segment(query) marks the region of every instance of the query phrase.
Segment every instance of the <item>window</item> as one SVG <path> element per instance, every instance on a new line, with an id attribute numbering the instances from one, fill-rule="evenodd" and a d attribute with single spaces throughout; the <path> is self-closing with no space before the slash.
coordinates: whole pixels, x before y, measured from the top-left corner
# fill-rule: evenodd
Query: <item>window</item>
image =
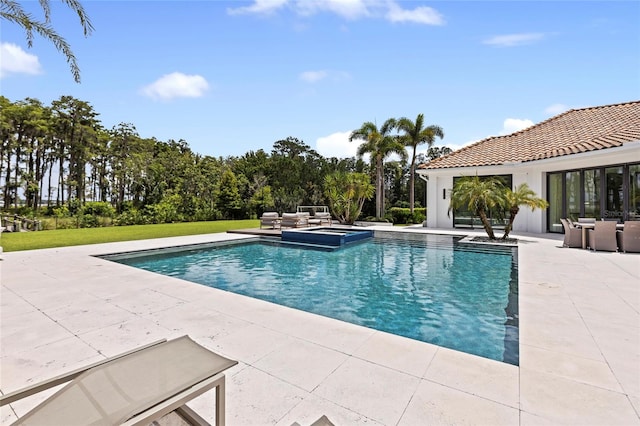
<path id="1" fill-rule="evenodd" d="M 548 211 L 549 217 L 549 232 L 562 232 L 563 228 L 560 219 L 565 217 L 563 210 L 563 173 L 554 173 L 549 175 L 548 180 L 548 195 L 549 207 Z"/>
<path id="2" fill-rule="evenodd" d="M 629 205 L 627 211 L 627 215 L 626 220 L 640 220 L 640 164 L 629 165 L 629 179 L 628 183 L 629 193 Z"/>
<path id="3" fill-rule="evenodd" d="M 482 224 L 480 218 L 475 216 L 473 212 L 468 211 L 465 207 L 453 210 L 453 223 L 455 228 L 468 227 L 473 228 L 478 227 L 482 228 Z M 488 211 L 488 217 L 492 227 L 498 229 L 503 229 L 508 220 L 509 216 L 508 212 L 501 214 L 497 211 Z M 512 175 L 499 175 L 495 176 L 480 176 L 481 179 L 494 178 L 500 179 L 506 188 L 512 189 Z M 454 187 L 459 178 L 461 177 L 454 177 Z"/>
<path id="4" fill-rule="evenodd" d="M 600 181 L 601 177 L 600 169 L 584 170 L 584 212 L 582 217 L 587 217 L 599 219 L 601 218 L 601 205 L 600 201 L 601 197 L 601 185 Z"/>
<path id="5" fill-rule="evenodd" d="M 566 185 L 565 195 L 566 199 L 566 217 L 573 221 L 577 221 L 578 217 L 581 217 L 581 204 L 580 175 L 580 171 L 573 171 L 565 173 Z"/>
<path id="6" fill-rule="evenodd" d="M 604 219 L 614 219 L 623 220 L 624 213 L 623 199 L 624 201 L 623 178 L 623 167 L 610 167 L 605 169 L 605 181 L 606 201 L 605 210 L 603 216 Z"/>
<path id="7" fill-rule="evenodd" d="M 640 164 L 609 166 L 589 169 L 565 171 L 549 173 L 547 177 L 548 200 L 549 204 L 548 213 L 548 232 L 563 232 L 560 223 L 560 217 L 575 220 L 579 217 L 593 217 L 598 219 L 624 221 L 629 220 L 640 220 Z"/>

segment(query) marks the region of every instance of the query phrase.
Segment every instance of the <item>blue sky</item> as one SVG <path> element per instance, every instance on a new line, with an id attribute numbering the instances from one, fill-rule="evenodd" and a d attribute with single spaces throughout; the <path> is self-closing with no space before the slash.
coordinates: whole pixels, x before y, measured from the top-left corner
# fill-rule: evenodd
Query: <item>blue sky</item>
<path id="1" fill-rule="evenodd" d="M 241 155 L 251 150 L 265 149 L 269 153 L 275 141 L 291 136 L 298 138 L 328 158 L 354 155 L 357 143 L 348 143 L 348 134 L 366 121 L 384 122 L 388 118 L 424 114 L 426 123 L 441 125 L 446 137 L 436 144 L 457 148 L 489 136 L 509 133 L 573 108 L 640 100 L 640 1 L 450 1 L 346 0 L 170 1 L 82 1 L 96 31 L 85 39 L 76 16 L 61 2 L 51 0 L 53 26 L 71 45 L 82 71 L 82 84 L 75 83 L 63 56 L 47 41 L 37 36 L 30 50 L 21 29 L 3 21 L 0 36 L 0 93 L 14 102 L 32 96 L 47 104 L 65 94 L 91 103 L 106 129 L 121 122 L 134 124 L 142 137 L 186 140 L 196 153 L 215 156 Z M 38 1 L 21 1 L 23 6 L 37 17 L 43 16 Z"/>

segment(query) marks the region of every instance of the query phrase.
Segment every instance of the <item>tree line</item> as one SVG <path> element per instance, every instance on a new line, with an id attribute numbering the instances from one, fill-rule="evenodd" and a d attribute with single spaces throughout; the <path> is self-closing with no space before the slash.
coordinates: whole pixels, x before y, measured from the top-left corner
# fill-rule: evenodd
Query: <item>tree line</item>
<path id="1" fill-rule="evenodd" d="M 390 122 L 388 127 L 404 131 L 390 136 L 389 129 L 367 131 L 367 124 L 352 133 L 352 139 L 362 141 L 356 158 L 326 158 L 295 137 L 275 141 L 271 153 L 263 150 L 250 151 L 241 156 L 217 157 L 198 154 L 183 140 L 161 140 L 141 137 L 132 123 L 121 123 L 107 130 L 90 103 L 65 95 L 47 105 L 33 98 L 15 101 L 0 96 L 0 197 L 4 209 L 27 214 L 74 214 L 83 210 L 113 211 L 120 224 L 199 220 L 234 219 L 256 217 L 266 210 L 295 211 L 297 205 L 324 205 L 329 203 L 325 182 L 326 177 L 338 173 L 362 173 L 376 177 L 376 196 L 392 206 L 413 208 L 415 194 L 419 201 L 424 193 L 424 183 L 413 180 L 415 164 L 448 152 L 446 148 L 432 146 L 434 137 L 442 133 L 441 129 L 429 126 L 426 134 L 412 139 L 409 124 L 422 126 L 422 119 Z M 363 216 L 383 217 L 385 213 L 377 202 L 375 206 L 368 201 L 363 204 Z M 416 155 L 415 148 L 420 142 L 431 145 L 428 155 Z M 414 147 L 411 165 L 405 163 L 406 151 L 398 145 Z M 392 152 L 400 153 L 400 161 L 385 161 Z M 370 154 L 371 162 L 363 161 L 364 154 Z M 390 142 L 395 149 L 386 149 Z"/>

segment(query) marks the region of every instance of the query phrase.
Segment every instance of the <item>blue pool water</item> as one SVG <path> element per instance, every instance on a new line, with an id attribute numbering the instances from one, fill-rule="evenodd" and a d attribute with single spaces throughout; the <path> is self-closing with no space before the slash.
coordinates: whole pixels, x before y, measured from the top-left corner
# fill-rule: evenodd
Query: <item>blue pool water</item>
<path id="1" fill-rule="evenodd" d="M 271 242 L 252 242 L 153 255 L 113 259 L 128 265 L 291 307 L 512 364 L 518 365 L 517 254 L 514 248 L 482 249 L 478 246 L 458 242 L 458 237 L 408 234 L 402 238 L 376 238 L 337 250 L 316 250 Z"/>

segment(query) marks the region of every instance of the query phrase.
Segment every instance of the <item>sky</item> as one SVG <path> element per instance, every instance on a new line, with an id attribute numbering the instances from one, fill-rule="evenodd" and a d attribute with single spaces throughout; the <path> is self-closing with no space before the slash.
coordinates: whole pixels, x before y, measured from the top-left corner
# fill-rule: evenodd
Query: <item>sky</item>
<path id="1" fill-rule="evenodd" d="M 393 0 L 81 1 L 96 30 L 85 38 L 76 15 L 62 2 L 51 0 L 51 24 L 71 46 L 81 70 L 81 84 L 75 82 L 63 55 L 48 41 L 36 35 L 30 49 L 22 28 L 0 20 L 0 94 L 15 102 L 29 97 L 38 99 L 46 105 L 66 94 L 91 104 L 107 130 L 121 123 L 132 123 L 142 138 L 185 140 L 195 153 L 217 157 L 238 156 L 261 149 L 271 152 L 274 142 L 294 136 L 327 158 L 354 156 L 359 142 L 349 142 L 349 134 L 369 120 L 380 125 L 389 118 L 415 118 L 422 112 L 427 125 L 439 125 L 446 136 L 435 144 L 456 149 L 487 137 L 511 133 L 571 109 L 640 100 L 640 1 L 407 1 Z M 44 19 L 38 0 L 18 2 L 37 19 Z"/>

